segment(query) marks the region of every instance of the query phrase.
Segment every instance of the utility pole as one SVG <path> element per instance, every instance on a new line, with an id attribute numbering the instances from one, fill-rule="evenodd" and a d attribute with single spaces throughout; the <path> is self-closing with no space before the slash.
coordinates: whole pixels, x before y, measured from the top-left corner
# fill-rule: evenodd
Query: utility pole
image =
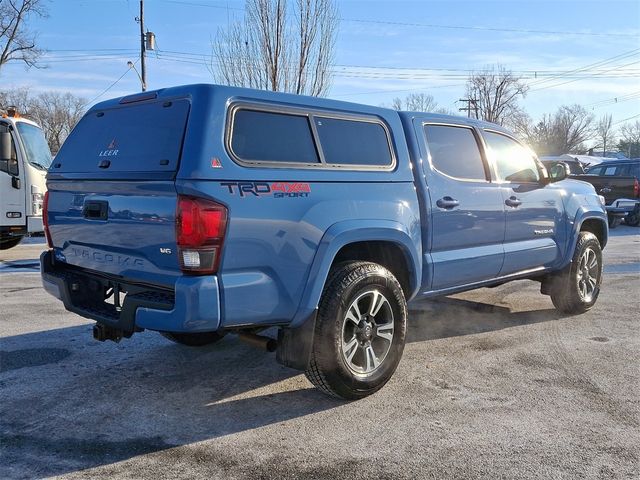
<path id="1" fill-rule="evenodd" d="M 146 70 L 145 51 L 146 49 L 145 44 L 144 19 L 144 1 L 140 0 L 140 14 L 137 20 L 140 26 L 140 39 L 141 45 L 140 49 L 141 71 L 141 76 L 142 92 L 146 91 Z"/>
<path id="2" fill-rule="evenodd" d="M 471 115 L 472 107 L 474 111 L 476 120 L 478 117 L 478 107 L 477 103 L 478 101 L 479 100 L 470 98 L 468 99 L 459 99 L 460 102 L 464 102 L 468 105 L 465 107 L 457 109 L 460 111 L 466 111 L 469 118 L 471 118 Z"/>

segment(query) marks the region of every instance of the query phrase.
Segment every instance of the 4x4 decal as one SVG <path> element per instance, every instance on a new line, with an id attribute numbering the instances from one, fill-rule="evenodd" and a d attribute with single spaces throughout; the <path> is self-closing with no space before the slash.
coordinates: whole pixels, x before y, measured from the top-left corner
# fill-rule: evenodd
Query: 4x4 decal
<path id="1" fill-rule="evenodd" d="M 228 188 L 229 193 L 233 195 L 237 194 L 241 197 L 250 196 L 254 196 L 258 197 L 267 195 L 276 198 L 299 198 L 308 197 L 311 191 L 311 187 L 309 183 L 291 182 L 276 182 L 272 183 L 266 182 L 220 182 L 220 185 Z"/>

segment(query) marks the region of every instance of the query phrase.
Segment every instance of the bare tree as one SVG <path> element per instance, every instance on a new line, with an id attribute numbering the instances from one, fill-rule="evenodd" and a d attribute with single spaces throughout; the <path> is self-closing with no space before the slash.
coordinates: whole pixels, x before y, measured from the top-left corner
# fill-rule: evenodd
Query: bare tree
<path id="1" fill-rule="evenodd" d="M 50 148 L 53 153 L 57 152 L 68 135 L 84 114 L 87 100 L 69 93 L 52 92 L 44 92 L 36 96 L 32 95 L 27 88 L 18 88 L 0 92 L 0 108 L 5 109 L 10 106 L 15 106 L 20 114 L 37 122 L 42 127 Z"/>
<path id="2" fill-rule="evenodd" d="M 35 65 L 42 52 L 36 45 L 36 34 L 28 29 L 26 24 L 31 16 L 44 17 L 48 15 L 42 0 L 0 0 L 0 68 L 9 61 L 20 61 L 30 67 Z"/>
<path id="3" fill-rule="evenodd" d="M 408 95 L 403 99 L 398 97 L 394 98 L 391 107 L 396 110 L 400 110 L 422 112 L 429 112 L 445 114 L 450 114 L 453 113 L 444 108 L 440 107 L 432 95 L 423 93 L 413 93 Z"/>
<path id="4" fill-rule="evenodd" d="M 517 131 L 539 155 L 559 155 L 567 153 L 583 153 L 586 149 L 583 143 L 593 136 L 593 115 L 588 112 L 580 105 L 573 105 L 569 106 L 562 106 L 553 114 L 546 114 L 537 122 L 533 122 L 528 116 L 526 121 L 520 120 Z"/>
<path id="5" fill-rule="evenodd" d="M 484 120 L 500 124 L 508 124 L 511 117 L 520 110 L 518 103 L 519 98 L 526 95 L 528 88 L 524 82 L 500 65 L 486 67 L 483 71 L 473 73 L 467 80 L 466 91 L 468 98 L 476 101 L 479 117 Z"/>
<path id="6" fill-rule="evenodd" d="M 630 158 L 640 157 L 640 120 L 637 120 L 633 123 L 629 122 L 624 124 L 620 129 L 620 139 L 618 145 L 619 150 L 626 154 Z"/>
<path id="7" fill-rule="evenodd" d="M 16 88 L 4 91 L 0 91 L 0 110 L 5 110 L 9 107 L 12 106 L 16 107 L 18 112 L 23 115 L 30 116 L 32 115 L 33 101 L 32 97 L 28 88 L 24 87 Z"/>
<path id="8" fill-rule="evenodd" d="M 62 144 L 71 131 L 84 114 L 85 110 L 86 99 L 80 98 L 70 93 L 46 92 L 37 96 L 33 101 L 32 114 L 42 127 L 51 150 L 54 154 L 59 150 Z"/>
<path id="9" fill-rule="evenodd" d="M 613 142 L 614 142 L 615 134 L 613 126 L 612 115 L 611 114 L 607 115 L 603 115 L 598 122 L 595 128 L 595 132 L 603 150 L 603 156 L 606 156 L 607 147 L 608 143 L 610 147 Z"/>
<path id="10" fill-rule="evenodd" d="M 230 85 L 317 96 L 325 96 L 330 86 L 330 65 L 333 59 L 338 22 L 338 14 L 333 0 L 296 0 L 292 13 L 286 0 L 246 0 L 244 22 L 232 24 L 227 30 L 220 30 L 216 39 L 212 44 L 212 62 L 209 69 L 217 82 Z M 292 14 L 295 20 L 288 20 Z"/>

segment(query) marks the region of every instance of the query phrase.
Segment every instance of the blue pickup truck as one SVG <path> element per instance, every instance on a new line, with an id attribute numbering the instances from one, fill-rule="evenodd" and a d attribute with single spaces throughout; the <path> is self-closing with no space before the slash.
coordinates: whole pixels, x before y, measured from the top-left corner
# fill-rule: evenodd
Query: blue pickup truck
<path id="1" fill-rule="evenodd" d="M 178 343 L 194 346 L 211 344 L 231 332 L 274 351 L 280 363 L 304 371 L 311 382 L 322 391 L 343 398 L 360 398 L 379 390 L 393 374 L 402 356 L 408 324 L 408 300 L 445 295 L 520 279 L 536 280 L 560 311 L 573 315 L 590 309 L 598 297 L 602 272 L 602 250 L 609 236 L 603 199 L 586 183 L 549 175 L 543 165 L 503 127 L 471 119 L 425 113 L 403 112 L 331 100 L 212 85 L 190 85 L 148 92 L 106 101 L 91 108 L 66 141 L 48 172 L 44 220 L 49 249 L 40 257 L 43 286 L 70 311 L 96 321 L 93 334 L 97 340 L 119 340 L 148 328 Z M 277 327 L 277 340 L 260 335 L 263 330 Z"/>

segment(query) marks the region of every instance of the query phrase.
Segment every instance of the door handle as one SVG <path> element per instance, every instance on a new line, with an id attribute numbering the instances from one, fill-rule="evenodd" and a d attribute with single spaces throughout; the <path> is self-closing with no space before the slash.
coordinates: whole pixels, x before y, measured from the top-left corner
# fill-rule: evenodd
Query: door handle
<path id="1" fill-rule="evenodd" d="M 447 209 L 451 209 L 459 206 L 459 201 L 449 196 L 446 196 L 436 201 L 436 205 L 440 208 Z"/>
<path id="2" fill-rule="evenodd" d="M 507 206 L 514 207 L 514 208 L 519 206 L 523 203 L 517 197 L 513 196 L 512 196 L 505 200 L 505 203 Z"/>
<path id="3" fill-rule="evenodd" d="M 611 188 L 607 187 L 602 187 L 604 188 L 600 189 L 600 193 L 609 193 L 613 190 Z"/>

